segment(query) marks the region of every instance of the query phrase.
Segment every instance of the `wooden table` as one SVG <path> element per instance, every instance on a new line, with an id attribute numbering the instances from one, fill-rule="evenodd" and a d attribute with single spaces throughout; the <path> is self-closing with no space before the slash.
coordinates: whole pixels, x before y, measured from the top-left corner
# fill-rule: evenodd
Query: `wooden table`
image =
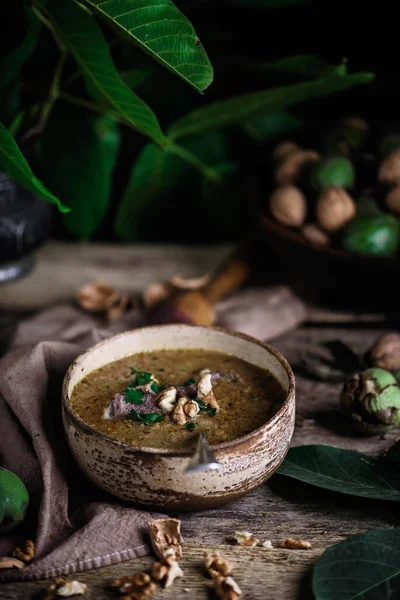
<path id="1" fill-rule="evenodd" d="M 204 577 L 202 568 L 203 551 L 213 549 L 218 550 L 236 564 L 235 576 L 243 591 L 243 600 L 296 600 L 312 598 L 310 586 L 310 576 L 316 560 L 326 548 L 351 535 L 371 529 L 400 526 L 399 510 L 394 504 L 350 497 L 325 491 L 276 475 L 271 480 L 240 500 L 221 508 L 198 513 L 173 515 L 181 519 L 184 539 L 184 556 L 181 562 L 185 577 L 168 590 L 158 592 L 154 598 L 173 599 L 195 598 L 201 600 L 211 597 L 211 582 Z M 297 417 L 293 445 L 321 443 L 350 448 L 374 455 L 394 442 L 399 433 L 392 432 L 382 437 L 355 437 L 345 426 L 338 411 L 338 398 L 340 385 L 315 382 L 296 373 Z M 341 339 L 351 344 L 356 350 L 363 351 L 389 326 L 379 323 L 379 315 L 365 319 L 355 318 L 349 324 L 349 316 L 330 313 L 314 308 L 310 310 L 309 321 L 295 331 L 275 340 L 274 344 L 295 366 L 298 356 L 298 343 L 320 339 Z M 132 574 L 149 566 L 153 560 L 150 556 L 93 571 L 79 574 L 75 577 L 88 584 L 87 599 L 103 600 L 116 597 L 107 587 L 111 579 L 124 574 Z M 274 546 L 288 537 L 307 539 L 312 543 L 312 550 L 293 550 L 235 547 L 226 543 L 226 537 L 236 530 L 248 530 L 262 540 L 270 539 Z M 0 599 L 7 600 L 39 598 L 46 582 L 0 584 Z M 198 250 L 197 259 L 203 268 L 229 250 L 221 247 L 205 254 Z M 8 302 L 13 297 L 9 287 Z M 77 269 L 84 269 L 82 261 Z M 192 274 L 186 265 L 186 274 Z M 18 286 L 29 285 L 21 281 Z"/>

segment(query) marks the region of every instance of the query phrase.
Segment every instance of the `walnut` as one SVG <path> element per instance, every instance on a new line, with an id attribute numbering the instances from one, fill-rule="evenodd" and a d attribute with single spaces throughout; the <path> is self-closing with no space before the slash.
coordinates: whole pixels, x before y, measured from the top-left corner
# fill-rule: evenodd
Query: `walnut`
<path id="1" fill-rule="evenodd" d="M 69 580 L 61 578 L 57 578 L 53 584 L 48 588 L 45 595 L 44 600 L 53 600 L 57 596 L 67 597 L 85 594 L 87 589 L 87 585 L 80 582 L 76 580 Z"/>
<path id="2" fill-rule="evenodd" d="M 158 404 L 159 406 L 165 414 L 172 412 L 176 404 L 177 391 L 175 387 L 171 386 L 164 390 L 158 397 Z"/>
<path id="3" fill-rule="evenodd" d="M 380 368 L 390 371 L 400 371 L 400 333 L 392 332 L 381 337 L 368 352 L 368 359 L 373 367 Z"/>
<path id="4" fill-rule="evenodd" d="M 285 141 L 278 144 L 275 148 L 272 154 L 272 159 L 278 162 L 283 160 L 288 157 L 291 153 L 299 151 L 300 147 L 295 143 L 291 141 Z"/>
<path id="5" fill-rule="evenodd" d="M 128 296 L 120 294 L 108 283 L 100 280 L 96 280 L 81 287 L 77 294 L 77 302 L 81 308 L 89 312 L 99 313 L 103 312 L 110 321 L 121 317 L 126 310 L 129 300 Z"/>
<path id="6" fill-rule="evenodd" d="M 223 557 L 218 552 L 211 554 L 206 552 L 204 553 L 205 561 L 205 565 L 209 574 L 213 579 L 217 597 L 223 600 L 234 600 L 240 597 L 241 591 L 239 587 L 231 575 L 233 567 L 232 564 Z"/>
<path id="7" fill-rule="evenodd" d="M 397 187 L 392 188 L 389 192 L 385 199 L 385 203 L 388 208 L 392 211 L 398 215 L 400 215 L 400 186 L 395 186 Z"/>
<path id="8" fill-rule="evenodd" d="M 269 205 L 270 211 L 274 218 L 280 223 L 287 226 L 300 227 L 305 221 L 307 213 L 307 202 L 305 196 L 297 187 L 290 185 L 284 185 L 276 189 L 270 197 Z"/>
<path id="9" fill-rule="evenodd" d="M 151 283 L 146 289 L 143 294 L 143 300 L 144 304 L 147 308 L 151 308 L 172 296 L 176 292 L 180 290 L 196 290 L 202 288 L 209 283 L 211 278 L 210 274 L 206 274 L 196 278 L 184 278 L 179 275 L 175 275 L 168 281 L 160 283 Z"/>
<path id="10" fill-rule="evenodd" d="M 166 556 L 161 562 L 157 562 L 153 564 L 151 571 L 151 575 L 154 580 L 161 582 L 164 588 L 171 587 L 177 577 L 183 577 L 184 574 L 177 561 L 174 552 Z"/>
<path id="11" fill-rule="evenodd" d="M 257 546 L 259 544 L 259 540 L 254 537 L 252 533 L 245 531 L 236 531 L 233 535 L 227 537 L 228 541 L 236 542 L 236 545 L 242 546 L 253 547 Z"/>
<path id="12" fill-rule="evenodd" d="M 24 562 L 16 558 L 12 557 L 6 557 L 1 557 L 0 560 L 0 569 L 3 569 L 16 568 L 20 569 L 26 566 Z"/>
<path id="13" fill-rule="evenodd" d="M 378 174 L 378 178 L 381 183 L 389 185 L 396 185 L 400 184 L 400 148 L 392 152 L 385 157 L 380 166 Z"/>
<path id="14" fill-rule="evenodd" d="M 119 590 L 121 594 L 125 594 L 121 600 L 147 600 L 156 590 L 156 585 L 152 580 L 149 574 L 142 572 L 144 573 L 139 573 L 132 576 L 124 576 L 113 581 L 111 585 Z"/>
<path id="15" fill-rule="evenodd" d="M 315 224 L 307 224 L 303 226 L 301 231 L 302 235 L 310 242 L 316 246 L 323 247 L 329 245 L 330 240 L 327 234 L 323 231 Z"/>
<path id="16" fill-rule="evenodd" d="M 318 223 L 323 229 L 329 232 L 335 232 L 339 230 L 356 216 L 356 206 L 353 200 L 350 196 L 344 189 L 331 186 L 324 189 L 317 202 L 316 209 L 316 215 Z"/>
<path id="17" fill-rule="evenodd" d="M 300 150 L 288 153 L 287 155 L 278 166 L 275 172 L 275 180 L 280 185 L 289 185 L 294 183 L 300 177 L 301 170 L 304 166 L 318 162 L 321 158 L 320 154 L 311 150 Z"/>
<path id="18" fill-rule="evenodd" d="M 17 558 L 27 564 L 31 562 L 35 555 L 35 545 L 32 540 L 28 540 L 16 548 L 13 552 L 13 556 Z"/>
<path id="19" fill-rule="evenodd" d="M 241 596 L 242 592 L 240 588 L 232 576 L 225 577 L 221 575 L 217 575 L 214 579 L 213 577 L 217 597 L 223 600 L 235 600 Z"/>
<path id="20" fill-rule="evenodd" d="M 211 408 L 215 408 L 218 413 L 219 409 L 219 405 L 214 395 L 212 387 L 212 373 L 207 369 L 203 369 L 200 374 L 200 378 L 198 383 L 197 396 L 205 404 Z"/>
<path id="21" fill-rule="evenodd" d="M 217 552 L 211 554 L 205 551 L 204 555 L 205 559 L 205 565 L 210 574 L 212 571 L 224 576 L 230 575 L 232 573 L 233 567 L 232 563 L 231 563 L 223 557 Z"/>
<path id="22" fill-rule="evenodd" d="M 182 539 L 180 529 L 181 521 L 177 519 L 169 518 L 151 520 L 148 524 L 150 537 L 153 549 L 156 555 L 161 559 L 165 557 L 167 551 L 172 549 L 177 559 L 182 558 Z"/>
<path id="23" fill-rule="evenodd" d="M 174 409 L 172 413 L 172 420 L 180 425 L 184 425 L 189 420 L 195 417 L 198 413 L 200 409 L 198 404 L 192 400 L 185 397 L 181 397 L 176 404 Z"/>
<path id="24" fill-rule="evenodd" d="M 309 541 L 298 539 L 294 539 L 290 538 L 281 542 L 280 546 L 281 548 L 292 549 L 311 549 L 312 547 L 311 543 Z"/>
<path id="25" fill-rule="evenodd" d="M 191 419 L 194 419 L 200 411 L 199 404 L 192 400 L 187 399 L 189 400 L 184 404 L 184 411 L 187 416 Z"/>

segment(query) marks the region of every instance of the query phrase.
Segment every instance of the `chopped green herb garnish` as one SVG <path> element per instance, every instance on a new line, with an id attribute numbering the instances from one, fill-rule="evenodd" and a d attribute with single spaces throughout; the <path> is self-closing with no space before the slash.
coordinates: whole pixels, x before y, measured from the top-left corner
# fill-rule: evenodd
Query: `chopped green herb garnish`
<path id="1" fill-rule="evenodd" d="M 193 431 L 195 427 L 195 423 L 193 422 L 189 422 L 185 423 L 185 428 L 189 431 Z"/>
<path id="2" fill-rule="evenodd" d="M 131 367 L 128 368 L 130 369 L 132 373 L 137 373 L 137 370 L 135 368 Z"/>
<path id="3" fill-rule="evenodd" d="M 128 386 L 127 386 L 125 391 L 126 393 L 125 397 L 125 401 L 128 403 L 132 403 L 138 405 L 143 404 L 143 399 L 144 393 L 140 390 L 136 390 Z"/>
<path id="4" fill-rule="evenodd" d="M 164 383 L 166 384 L 161 384 L 163 385 L 159 386 L 159 392 L 163 391 L 164 390 L 169 387 L 170 387 L 168 383 Z"/>
<path id="5" fill-rule="evenodd" d="M 194 399 L 194 400 L 199 406 L 200 410 L 204 410 L 206 411 L 208 407 L 198 398 Z"/>
<path id="6" fill-rule="evenodd" d="M 193 384 L 196 383 L 194 378 L 189 378 L 188 380 L 184 382 L 183 386 L 188 386 Z"/>
<path id="7" fill-rule="evenodd" d="M 151 425 L 155 423 L 160 422 L 164 420 L 164 415 L 157 413 L 150 413 L 146 414 L 138 413 L 136 410 L 132 409 L 128 416 L 129 419 L 142 422 L 147 425 Z"/>
<path id="8" fill-rule="evenodd" d="M 208 408 L 207 411 L 208 416 L 212 417 L 216 415 L 217 409 L 215 408 Z"/>
<path id="9" fill-rule="evenodd" d="M 156 382 L 155 382 L 151 385 L 151 389 L 156 393 L 158 393 L 160 390 L 159 384 Z"/>
<path id="10" fill-rule="evenodd" d="M 136 371 L 136 376 L 132 384 L 132 388 L 133 387 L 144 385 L 148 383 L 153 379 L 153 375 L 151 373 L 142 371 Z"/>

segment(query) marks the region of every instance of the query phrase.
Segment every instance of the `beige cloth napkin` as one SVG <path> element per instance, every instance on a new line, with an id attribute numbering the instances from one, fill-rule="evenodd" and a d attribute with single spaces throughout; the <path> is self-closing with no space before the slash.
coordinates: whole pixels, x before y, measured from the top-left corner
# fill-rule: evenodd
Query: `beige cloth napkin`
<path id="1" fill-rule="evenodd" d="M 23 524 L 7 536 L 0 538 L 0 556 L 8 555 L 19 542 L 32 538 L 36 544 L 36 558 L 32 564 L 22 569 L 0 570 L 0 580 L 15 580 L 49 578 L 108 565 L 147 554 L 150 550 L 146 533 L 147 523 L 155 514 L 126 505 L 97 488 L 87 480 L 75 465 L 63 436 L 60 405 L 60 394 L 62 378 L 69 365 L 84 349 L 113 334 L 143 325 L 145 315 L 137 308 L 107 328 L 100 326 L 99 321 L 71 305 L 61 305 L 45 311 L 21 323 L 14 336 L 10 350 L 0 362 L 0 445 L 1 465 L 18 475 L 29 489 L 31 500 L 28 515 Z M 266 340 L 275 337 L 294 327 L 305 318 L 305 306 L 285 287 L 273 287 L 265 289 L 245 289 L 217 305 L 218 324 Z"/>

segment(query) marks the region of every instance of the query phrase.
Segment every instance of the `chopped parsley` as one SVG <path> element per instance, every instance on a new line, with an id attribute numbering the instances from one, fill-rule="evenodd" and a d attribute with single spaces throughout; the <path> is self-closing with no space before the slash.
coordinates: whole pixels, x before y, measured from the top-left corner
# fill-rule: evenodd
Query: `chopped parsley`
<path id="1" fill-rule="evenodd" d="M 216 415 L 217 410 L 216 408 L 212 408 L 208 405 L 205 405 L 203 401 L 198 398 L 194 399 L 194 400 L 198 405 L 200 409 L 200 410 L 205 411 L 207 412 L 208 416 L 212 417 Z"/>
<path id="2" fill-rule="evenodd" d="M 193 431 L 195 427 L 195 424 L 196 423 L 188 421 L 190 422 L 186 422 L 185 425 L 186 430 L 191 431 Z"/>
<path id="3" fill-rule="evenodd" d="M 148 383 L 153 380 L 153 376 L 151 373 L 142 371 L 132 371 L 135 372 L 136 376 L 133 382 L 132 383 L 132 387 L 135 387 L 144 385 Z"/>
<path id="4" fill-rule="evenodd" d="M 155 393 L 158 393 L 160 390 L 159 384 L 155 381 L 156 382 L 152 383 L 151 388 Z"/>
<path id="5" fill-rule="evenodd" d="M 193 384 L 196 383 L 194 378 L 190 378 L 184 382 L 183 386 L 188 386 Z"/>
<path id="6" fill-rule="evenodd" d="M 136 390 L 128 386 L 127 385 L 125 392 L 126 392 L 125 397 L 125 402 L 130 403 L 138 405 L 143 404 L 143 399 L 144 393 L 140 390 Z"/>
<path id="7" fill-rule="evenodd" d="M 206 411 L 208 407 L 203 403 L 201 399 L 197 398 L 193 400 L 199 405 L 200 410 L 202 410 Z"/>
<path id="8" fill-rule="evenodd" d="M 143 413 L 139 413 L 133 409 L 129 412 L 128 418 L 134 421 L 138 421 L 142 422 L 147 425 L 151 425 L 164 420 L 164 415 L 157 413 L 149 413 L 147 414 Z"/>

